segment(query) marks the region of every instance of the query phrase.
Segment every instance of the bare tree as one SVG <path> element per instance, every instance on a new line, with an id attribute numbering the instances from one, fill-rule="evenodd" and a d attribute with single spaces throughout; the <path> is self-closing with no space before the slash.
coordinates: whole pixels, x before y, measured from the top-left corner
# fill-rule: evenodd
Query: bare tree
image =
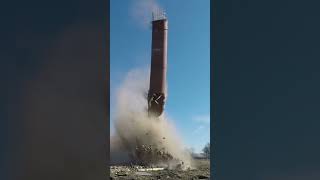
<path id="1" fill-rule="evenodd" d="M 203 154 L 206 158 L 210 159 L 210 143 L 207 143 L 203 149 L 202 148 Z"/>

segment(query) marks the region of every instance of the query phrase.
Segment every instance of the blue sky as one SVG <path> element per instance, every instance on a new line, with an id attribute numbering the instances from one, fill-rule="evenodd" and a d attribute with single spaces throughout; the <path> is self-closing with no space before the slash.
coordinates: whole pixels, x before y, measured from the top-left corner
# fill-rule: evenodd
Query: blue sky
<path id="1" fill-rule="evenodd" d="M 151 43 L 151 31 L 148 16 L 152 14 L 148 11 L 156 4 L 166 11 L 168 18 L 169 25 L 168 36 L 168 67 L 167 71 L 168 81 L 168 92 L 169 96 L 166 102 L 166 112 L 172 120 L 184 142 L 188 146 L 200 151 L 206 143 L 210 141 L 210 4 L 210 0 L 188 0 L 184 1 L 160 0 L 156 1 L 150 0 L 111 0 L 110 5 L 111 14 L 110 19 L 110 67 L 111 100 L 111 134 L 114 131 L 113 126 L 114 107 L 112 105 L 115 104 L 115 91 L 123 79 L 130 70 L 141 67 L 149 67 L 150 63 Z"/>

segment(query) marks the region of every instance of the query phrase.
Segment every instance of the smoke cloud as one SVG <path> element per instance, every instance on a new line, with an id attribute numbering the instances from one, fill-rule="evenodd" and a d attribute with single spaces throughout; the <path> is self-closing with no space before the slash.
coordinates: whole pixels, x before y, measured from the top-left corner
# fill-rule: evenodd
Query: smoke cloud
<path id="1" fill-rule="evenodd" d="M 116 134 L 112 136 L 110 142 L 111 147 L 110 154 L 112 164 L 123 163 L 127 163 L 131 161 L 129 154 L 133 154 L 137 146 L 142 145 L 150 146 L 155 149 L 159 149 L 171 155 L 176 161 L 159 162 L 149 162 L 153 165 L 164 165 L 166 162 L 169 167 L 174 167 L 183 161 L 183 168 L 191 167 L 191 156 L 185 149 L 184 145 L 178 135 L 174 126 L 165 113 L 159 119 L 148 117 L 147 112 L 147 101 L 146 97 L 149 84 L 149 71 L 141 69 L 136 69 L 129 72 L 117 92 L 116 112 L 114 121 L 116 132 Z"/>
<path id="2" fill-rule="evenodd" d="M 130 10 L 130 14 L 133 19 L 140 27 L 145 29 L 149 27 L 152 16 L 152 12 L 163 11 L 163 8 L 158 4 L 156 0 L 134 0 L 132 6 Z"/>

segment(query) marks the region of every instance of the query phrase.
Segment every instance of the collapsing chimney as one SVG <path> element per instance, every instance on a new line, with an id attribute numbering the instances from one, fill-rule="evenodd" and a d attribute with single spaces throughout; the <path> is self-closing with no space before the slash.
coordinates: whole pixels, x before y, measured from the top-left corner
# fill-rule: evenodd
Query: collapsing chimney
<path id="1" fill-rule="evenodd" d="M 156 116 L 157 117 L 161 115 L 164 109 L 164 105 L 166 96 L 166 83 L 167 61 L 167 44 L 168 26 L 168 22 L 164 11 L 158 11 L 152 14 L 152 45 L 151 60 L 150 83 L 149 91 L 148 96 L 148 114 L 152 116 Z"/>

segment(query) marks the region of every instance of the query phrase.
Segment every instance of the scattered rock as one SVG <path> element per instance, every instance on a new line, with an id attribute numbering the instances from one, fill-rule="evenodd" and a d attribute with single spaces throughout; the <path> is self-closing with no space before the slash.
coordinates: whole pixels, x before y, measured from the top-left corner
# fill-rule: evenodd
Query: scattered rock
<path id="1" fill-rule="evenodd" d="M 210 161 L 206 160 L 195 160 L 194 165 L 196 166 L 195 167 L 191 169 L 181 170 L 176 168 L 174 169 L 169 168 L 169 169 L 165 168 L 162 170 L 155 170 L 155 171 L 152 169 L 157 169 L 160 167 L 158 166 L 145 166 L 147 165 L 141 166 L 143 165 L 128 164 L 128 166 L 122 165 L 124 166 L 111 166 L 110 168 L 111 178 L 109 179 L 116 180 L 121 180 L 125 179 L 129 180 L 131 179 L 140 180 L 153 179 L 157 180 L 162 179 L 166 179 L 170 180 L 177 179 L 191 179 L 195 180 L 204 179 L 210 179 Z M 181 164 L 182 164 L 182 161 L 177 162 Z M 143 171 L 138 171 L 140 170 L 145 170 Z"/>

